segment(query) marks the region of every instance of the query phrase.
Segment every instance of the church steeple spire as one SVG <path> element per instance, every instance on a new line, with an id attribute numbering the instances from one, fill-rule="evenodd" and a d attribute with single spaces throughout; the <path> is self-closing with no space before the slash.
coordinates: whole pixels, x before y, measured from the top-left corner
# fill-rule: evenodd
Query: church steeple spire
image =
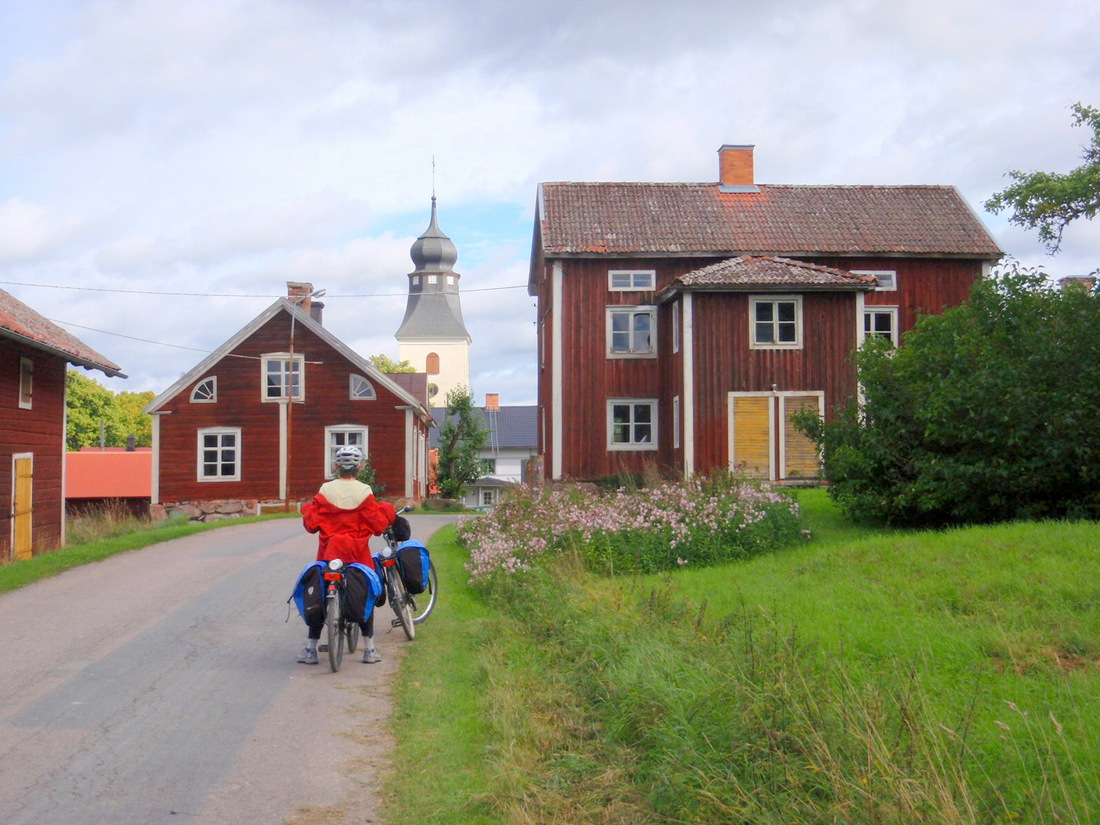
<path id="1" fill-rule="evenodd" d="M 457 247 L 439 227 L 436 196 L 433 192 L 429 227 L 413 242 L 410 252 L 415 270 L 409 274 L 409 292 L 405 316 L 395 336 L 399 343 L 399 359 L 409 361 L 414 367 L 429 374 L 429 389 L 432 405 L 439 405 L 445 398 L 447 392 L 457 386 L 469 387 L 468 348 L 471 340 L 462 318 L 459 291 L 460 276 L 453 268 L 458 258 Z"/>

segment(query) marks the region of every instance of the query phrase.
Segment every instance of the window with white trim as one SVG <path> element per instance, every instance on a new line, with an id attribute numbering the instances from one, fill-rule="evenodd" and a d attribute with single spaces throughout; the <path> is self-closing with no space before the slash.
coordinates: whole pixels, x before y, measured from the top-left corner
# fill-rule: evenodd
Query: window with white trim
<path id="1" fill-rule="evenodd" d="M 347 446 L 356 446 L 367 456 L 367 440 L 368 428 L 360 425 L 339 425 L 325 428 L 326 452 L 326 477 L 331 478 L 335 477 L 334 469 L 335 455 L 340 448 Z"/>
<path id="2" fill-rule="evenodd" d="M 216 376 L 211 376 L 204 379 L 195 385 L 190 396 L 191 403 L 216 403 L 217 399 L 217 380 Z"/>
<path id="3" fill-rule="evenodd" d="M 609 357 L 653 357 L 656 353 L 655 327 L 656 323 L 656 308 L 652 306 L 631 306 L 627 307 L 607 307 L 607 344 Z"/>
<path id="4" fill-rule="evenodd" d="M 898 343 L 897 307 L 874 306 L 864 308 L 864 337 L 867 338 L 875 336 L 887 339 L 896 347 Z"/>
<path id="5" fill-rule="evenodd" d="M 674 449 L 679 449 L 681 445 L 680 433 L 681 423 L 680 396 L 675 396 L 673 399 L 673 445 Z"/>
<path id="6" fill-rule="evenodd" d="M 609 291 L 649 291 L 655 289 L 655 270 L 609 270 Z"/>
<path id="7" fill-rule="evenodd" d="M 613 450 L 657 450 L 657 399 L 612 399 L 607 402 L 608 434 L 608 449 Z"/>
<path id="8" fill-rule="evenodd" d="M 754 349 L 800 349 L 802 345 L 802 303 L 801 296 L 750 296 L 750 346 Z"/>
<path id="9" fill-rule="evenodd" d="M 349 396 L 350 400 L 376 400 L 377 396 L 373 384 L 363 375 L 353 373 L 349 375 Z"/>
<path id="10" fill-rule="evenodd" d="M 680 347 L 682 302 L 679 299 L 672 304 L 672 351 L 674 354 L 679 352 Z"/>
<path id="11" fill-rule="evenodd" d="M 890 270 L 851 270 L 852 274 L 859 275 L 869 275 L 875 277 L 877 282 L 876 291 L 897 291 L 897 286 L 896 271 Z"/>
<path id="12" fill-rule="evenodd" d="M 241 428 L 214 427 L 197 430 L 197 481 L 204 482 L 239 481 L 241 472 Z"/>
<path id="13" fill-rule="evenodd" d="M 26 357 L 20 357 L 18 406 L 22 409 L 33 409 L 33 386 L 34 366 L 33 359 Z"/>
<path id="14" fill-rule="evenodd" d="M 287 397 L 300 402 L 304 397 L 304 356 L 296 353 L 292 358 L 290 353 L 273 353 L 263 355 L 261 359 L 262 379 L 262 401 L 277 401 Z"/>

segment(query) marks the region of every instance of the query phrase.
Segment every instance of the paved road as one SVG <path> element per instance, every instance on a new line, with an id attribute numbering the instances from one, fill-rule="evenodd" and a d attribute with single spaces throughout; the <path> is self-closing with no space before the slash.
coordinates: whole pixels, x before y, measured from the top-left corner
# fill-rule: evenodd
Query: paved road
<path id="1" fill-rule="evenodd" d="M 385 730 L 392 678 L 406 642 L 400 630 L 389 631 L 389 606 L 380 610 L 375 639 L 384 661 L 370 666 L 347 656 L 339 673 L 294 662 L 307 634 L 296 611 L 288 618 L 286 600 L 297 574 L 315 552 L 316 538 L 303 532 L 299 520 L 280 520 L 219 529 L 118 556 L 0 596 L 0 625 L 3 629 L 0 670 L 0 823 L 7 825 L 226 825 L 269 825 L 377 821 L 377 779 L 390 747 Z M 451 518 L 420 515 L 412 519 L 414 535 L 423 540 Z"/>

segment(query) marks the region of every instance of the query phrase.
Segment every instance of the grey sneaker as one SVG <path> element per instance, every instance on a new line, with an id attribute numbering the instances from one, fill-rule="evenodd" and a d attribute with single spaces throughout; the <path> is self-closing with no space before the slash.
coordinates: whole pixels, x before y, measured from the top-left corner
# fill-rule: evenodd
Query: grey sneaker
<path id="1" fill-rule="evenodd" d="M 364 663 L 376 663 L 381 661 L 381 656 L 375 648 L 364 650 L 362 661 Z"/>
<path id="2" fill-rule="evenodd" d="M 318 664 L 318 657 L 316 649 L 304 648 L 297 658 L 297 663 L 301 663 L 314 665 Z"/>

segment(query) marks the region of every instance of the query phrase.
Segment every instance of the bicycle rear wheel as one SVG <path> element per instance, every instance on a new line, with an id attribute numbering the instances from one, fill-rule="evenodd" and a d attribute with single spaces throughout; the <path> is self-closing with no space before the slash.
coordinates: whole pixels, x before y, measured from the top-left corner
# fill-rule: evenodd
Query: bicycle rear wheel
<path id="1" fill-rule="evenodd" d="M 396 565 L 385 568 L 386 572 L 387 593 L 392 607 L 398 617 L 393 624 L 400 624 L 408 640 L 413 640 L 415 636 L 415 627 L 409 602 L 409 597 L 397 569 Z"/>
<path id="2" fill-rule="evenodd" d="M 410 594 L 409 597 L 414 623 L 419 623 L 425 620 L 431 613 L 435 606 L 438 594 L 438 586 L 436 568 L 434 564 L 430 564 L 429 569 L 427 587 L 423 592 L 414 596 Z"/>
<path id="3" fill-rule="evenodd" d="M 347 642 L 347 648 L 349 653 L 355 653 L 357 648 L 361 633 L 359 624 L 354 621 L 348 621 L 345 623 Z"/>
<path id="4" fill-rule="evenodd" d="M 326 621 L 328 648 L 328 656 L 331 669 L 334 673 L 339 670 L 342 660 L 344 644 L 344 636 L 341 625 L 342 616 L 339 595 L 331 595 L 327 598 L 326 615 Z"/>

